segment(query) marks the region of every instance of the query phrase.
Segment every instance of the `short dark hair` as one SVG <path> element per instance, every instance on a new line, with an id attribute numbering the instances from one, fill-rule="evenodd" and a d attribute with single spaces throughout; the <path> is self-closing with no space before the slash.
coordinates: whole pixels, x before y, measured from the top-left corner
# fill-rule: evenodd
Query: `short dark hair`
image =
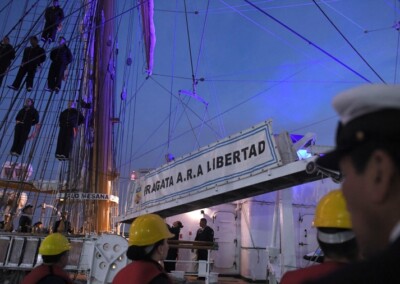
<path id="1" fill-rule="evenodd" d="M 64 255 L 68 253 L 68 251 L 65 251 L 57 255 L 42 255 L 43 263 L 47 264 L 51 264 L 59 262 L 60 260 Z"/>
<path id="2" fill-rule="evenodd" d="M 129 246 L 126 255 L 127 253 L 127 258 L 131 260 L 151 260 L 151 256 L 154 251 L 161 245 L 164 243 L 164 239 L 163 239 L 153 244 L 153 248 L 147 253 L 145 249 L 149 246 L 139 246 L 133 245 Z"/>
<path id="3" fill-rule="evenodd" d="M 22 212 L 25 212 L 27 210 L 25 209 L 32 208 L 34 207 L 30 204 L 26 205 L 22 210 Z"/>
<path id="4" fill-rule="evenodd" d="M 201 218 L 200 220 L 201 222 L 205 222 L 207 225 L 207 219 L 205 218 Z"/>
<path id="5" fill-rule="evenodd" d="M 359 254 L 356 238 L 353 238 L 342 243 L 337 243 L 333 244 L 327 243 L 321 241 L 317 238 L 320 247 L 326 257 L 334 259 L 339 258 L 343 258 L 352 261 L 356 260 L 358 258 Z M 318 228 L 318 230 L 328 234 L 337 232 L 346 231 L 346 229 L 326 228 Z"/>

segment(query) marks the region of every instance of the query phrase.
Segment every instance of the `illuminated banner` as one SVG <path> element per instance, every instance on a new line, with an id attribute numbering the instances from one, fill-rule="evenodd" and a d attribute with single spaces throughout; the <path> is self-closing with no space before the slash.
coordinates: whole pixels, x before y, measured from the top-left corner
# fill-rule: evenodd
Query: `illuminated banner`
<path id="1" fill-rule="evenodd" d="M 87 200 L 108 200 L 112 202 L 118 203 L 119 201 L 119 197 L 112 195 L 101 193 L 90 193 L 78 192 L 74 192 L 72 193 L 58 193 L 56 198 L 59 199 L 68 199 Z"/>
<path id="2" fill-rule="evenodd" d="M 231 183 L 258 170 L 272 168 L 279 166 L 281 161 L 277 152 L 274 138 L 271 132 L 271 120 L 261 124 L 220 141 L 202 148 L 195 152 L 171 162 L 149 173 L 143 177 L 137 182 L 135 192 L 135 204 L 140 204 L 142 208 L 180 196 L 210 189 L 225 183 Z"/>

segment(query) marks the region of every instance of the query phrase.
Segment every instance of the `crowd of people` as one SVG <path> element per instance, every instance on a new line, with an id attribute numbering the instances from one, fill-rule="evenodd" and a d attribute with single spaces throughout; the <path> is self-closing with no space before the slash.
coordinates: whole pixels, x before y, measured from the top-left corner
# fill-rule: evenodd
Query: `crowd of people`
<path id="1" fill-rule="evenodd" d="M 3 221 L 0 221 L 0 232 L 16 232 L 25 233 L 46 234 L 50 232 L 55 233 L 57 232 L 68 235 L 73 233 L 71 223 L 68 219 L 68 211 L 62 211 L 59 213 L 60 219 L 54 222 L 52 228 L 45 228 L 43 223 L 40 221 L 33 223 L 32 219 L 34 215 L 33 205 L 27 203 L 22 209 L 19 215 L 18 224 L 14 229 L 12 214 L 10 213 L 5 213 L 3 216 Z"/>

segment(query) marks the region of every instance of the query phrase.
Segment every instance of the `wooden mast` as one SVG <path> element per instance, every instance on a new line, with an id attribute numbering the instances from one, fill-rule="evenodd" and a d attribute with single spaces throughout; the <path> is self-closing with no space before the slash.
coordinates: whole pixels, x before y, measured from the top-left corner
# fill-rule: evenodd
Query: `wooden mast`
<path id="1" fill-rule="evenodd" d="M 95 104 L 94 115 L 94 143 L 91 164 L 92 173 L 91 192 L 111 195 L 111 189 L 113 176 L 112 129 L 112 123 L 111 119 L 112 115 L 114 100 L 114 83 L 111 77 L 109 66 L 113 66 L 113 55 L 114 21 L 112 19 L 114 12 L 113 1 L 105 0 L 99 0 L 97 6 L 95 41 L 94 49 L 95 57 L 95 69 L 94 100 Z M 92 217 L 94 229 L 97 233 L 109 232 L 111 227 L 110 222 L 110 201 L 106 200 L 98 200 L 93 203 Z"/>

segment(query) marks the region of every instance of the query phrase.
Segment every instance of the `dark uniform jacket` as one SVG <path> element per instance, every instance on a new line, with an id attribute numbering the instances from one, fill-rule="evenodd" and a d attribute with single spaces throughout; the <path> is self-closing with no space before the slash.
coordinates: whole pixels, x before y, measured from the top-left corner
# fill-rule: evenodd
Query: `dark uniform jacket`
<path id="1" fill-rule="evenodd" d="M 31 68 L 35 68 L 40 65 L 45 61 L 46 57 L 46 55 L 44 49 L 39 46 L 35 46 L 37 47 L 28 47 L 24 49 L 23 57 L 22 60 L 22 64 L 26 65 L 26 66 Z"/>
<path id="2" fill-rule="evenodd" d="M 8 67 L 11 63 L 11 62 L 15 57 L 15 51 L 11 44 L 5 44 L 1 42 L 0 45 L 0 66 Z"/>
<path id="3" fill-rule="evenodd" d="M 30 129 L 31 126 L 37 124 L 39 121 L 39 115 L 36 109 L 32 107 L 28 108 L 25 108 L 25 107 L 19 111 L 16 117 L 16 121 L 18 121 L 23 122 L 25 127 Z"/>
<path id="4" fill-rule="evenodd" d="M 207 226 L 205 226 L 203 230 L 203 228 L 199 228 L 196 234 L 195 241 L 200 241 L 213 242 L 214 240 L 214 231 L 211 227 Z M 207 260 L 208 256 L 208 251 L 205 249 L 197 249 L 197 260 Z"/>
<path id="5" fill-rule="evenodd" d="M 61 23 L 64 18 L 64 14 L 62 8 L 52 6 L 54 7 L 48 7 L 45 11 L 45 19 L 49 24 L 58 25 Z"/>
<path id="6" fill-rule="evenodd" d="M 22 215 L 19 220 L 19 231 L 24 233 L 31 232 L 32 220 L 30 217 L 26 215 Z"/>
<path id="7" fill-rule="evenodd" d="M 74 108 L 68 108 L 61 113 L 59 119 L 59 126 L 62 127 L 77 127 L 83 123 L 84 119 L 84 117 L 81 112 Z"/>
<path id="8" fill-rule="evenodd" d="M 214 232 L 212 228 L 208 226 L 205 226 L 203 230 L 203 228 L 199 228 L 196 234 L 195 241 L 202 241 L 213 242 L 214 240 Z"/>
<path id="9" fill-rule="evenodd" d="M 53 62 L 54 64 L 61 65 L 67 65 L 72 62 L 73 58 L 72 54 L 69 48 L 64 44 L 64 45 L 57 47 L 52 50 L 50 54 L 50 58 Z"/>

